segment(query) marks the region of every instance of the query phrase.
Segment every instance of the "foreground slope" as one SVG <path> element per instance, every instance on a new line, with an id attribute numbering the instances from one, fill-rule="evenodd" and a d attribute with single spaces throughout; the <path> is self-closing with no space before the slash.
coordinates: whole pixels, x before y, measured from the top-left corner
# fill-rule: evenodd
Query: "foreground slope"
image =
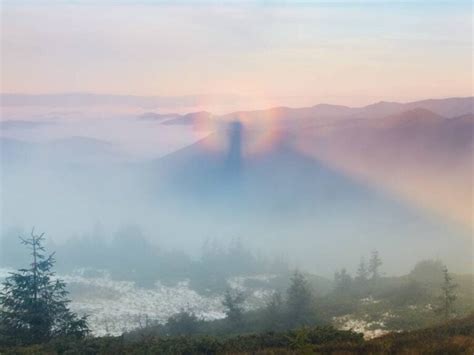
<path id="1" fill-rule="evenodd" d="M 341 354 L 472 354 L 474 350 L 474 314 L 466 318 L 455 320 L 445 324 L 430 328 L 408 332 L 394 333 L 365 342 L 359 334 L 348 331 L 338 331 L 329 327 L 293 330 L 285 333 L 272 333 L 252 334 L 226 338 L 206 337 L 146 337 L 141 340 L 127 341 L 120 337 L 93 338 L 80 341 L 57 341 L 50 344 L 41 345 L 24 348 L 0 348 L 0 354 L 57 354 L 61 353 L 74 354 L 132 354 L 155 353 L 180 354 Z"/>

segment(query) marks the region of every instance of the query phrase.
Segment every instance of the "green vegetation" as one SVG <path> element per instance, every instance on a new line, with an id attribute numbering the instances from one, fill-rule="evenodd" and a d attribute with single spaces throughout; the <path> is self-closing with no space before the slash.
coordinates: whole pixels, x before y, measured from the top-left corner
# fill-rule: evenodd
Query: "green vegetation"
<path id="1" fill-rule="evenodd" d="M 347 354 L 472 354 L 474 350 L 474 314 L 463 319 L 453 320 L 445 324 L 420 330 L 386 335 L 369 341 L 364 341 L 361 335 L 350 331 L 340 331 L 330 327 L 301 328 L 296 330 L 281 332 L 269 332 L 226 337 L 206 336 L 144 336 L 138 339 L 129 339 L 122 337 L 87 338 L 82 340 L 71 340 L 57 339 L 48 343 L 31 347 L 0 348 L 0 354 L 66 354 L 70 355 L 91 354 L 210 354 Z"/>
<path id="2" fill-rule="evenodd" d="M 3 284 L 3 288 L 0 293 L 0 342 L 12 345 L 24 345 L 42 343 L 58 337 L 66 337 L 83 338 L 88 332 L 86 317 L 79 318 L 68 309 L 67 293 L 64 282 L 56 278 L 52 269 L 55 262 L 53 255 L 45 256 L 43 244 L 44 234 L 35 235 L 33 230 L 29 239 L 21 239 L 22 243 L 30 249 L 32 260 L 30 268 L 26 269 L 21 269 L 17 272 L 10 275 Z"/>
<path id="3" fill-rule="evenodd" d="M 0 354 L 137 354 L 150 353 L 183 354 L 257 353 L 266 354 L 295 353 L 379 353 L 392 352 L 423 353 L 427 352 L 456 353 L 470 351 L 474 348 L 474 305 L 472 276 L 451 275 L 441 261 L 428 260 L 419 262 L 408 275 L 400 277 L 384 277 L 380 270 L 382 260 L 376 251 L 372 252 L 368 266 L 362 258 L 354 278 L 345 268 L 335 273 L 332 288 L 321 291 L 319 286 L 324 284 L 320 278 L 295 270 L 293 274 L 283 273 L 271 280 L 274 291 L 262 308 L 251 310 L 246 309 L 245 302 L 248 295 L 243 290 L 227 289 L 223 294 L 222 304 L 226 315 L 224 319 L 205 321 L 185 309 L 171 317 L 163 324 L 147 317 L 143 327 L 116 337 L 94 337 L 89 334 L 86 317 L 80 318 L 69 310 L 65 283 L 57 278 L 52 270 L 55 263 L 53 255 L 46 256 L 43 244 L 44 236 L 32 233 L 30 239 L 22 239 L 22 243 L 31 249 L 31 267 L 11 274 L 5 281 L 0 296 Z M 217 271 L 221 256 L 215 249 L 202 266 L 214 264 Z M 218 277 L 240 272 L 241 265 L 236 262 Z M 247 261 L 253 260 L 241 245 L 232 250 Z M 367 333 L 378 337 L 368 341 Z"/>
<path id="4" fill-rule="evenodd" d="M 224 299 L 223 304 L 226 309 L 226 316 L 231 325 L 231 329 L 237 329 L 241 328 L 243 319 L 243 303 L 245 299 L 244 294 L 239 291 L 233 291 L 227 290 Z"/>
<path id="5" fill-rule="evenodd" d="M 440 305 L 437 311 L 443 315 L 445 321 L 448 321 L 454 313 L 454 303 L 456 299 L 455 289 L 457 288 L 457 285 L 453 283 L 453 279 L 449 273 L 448 274 L 448 270 L 445 266 L 443 270 L 443 275 L 444 281 L 442 287 L 441 286 L 442 293 L 440 297 Z"/>

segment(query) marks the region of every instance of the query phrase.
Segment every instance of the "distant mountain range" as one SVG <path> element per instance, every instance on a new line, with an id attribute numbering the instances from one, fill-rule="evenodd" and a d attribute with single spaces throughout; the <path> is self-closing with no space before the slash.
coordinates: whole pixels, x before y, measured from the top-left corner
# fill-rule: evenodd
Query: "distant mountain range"
<path id="1" fill-rule="evenodd" d="M 373 118 L 382 117 L 399 113 L 417 108 L 422 108 L 447 117 L 457 116 L 473 112 L 474 97 L 466 98 L 455 98 L 432 100 L 426 100 L 407 103 L 382 102 L 362 107 L 355 108 L 344 106 L 321 104 L 306 108 L 298 108 L 294 109 L 285 107 L 275 108 L 269 110 L 253 111 L 241 111 L 227 115 L 224 117 L 241 119 L 245 121 L 266 118 L 272 118 L 280 120 L 301 120 L 319 118 L 319 119 L 330 118 L 336 118 L 340 119 L 345 118 Z"/>
<path id="2" fill-rule="evenodd" d="M 222 118 L 236 118 L 244 120 L 249 119 L 273 117 L 279 119 L 308 119 L 316 117 L 359 118 L 379 117 L 402 112 L 416 108 L 424 108 L 446 117 L 460 116 L 472 112 L 473 97 L 459 98 L 433 99 L 406 103 L 388 102 L 381 102 L 363 107 L 350 107 L 338 105 L 321 104 L 305 108 L 276 107 L 267 110 L 247 111 L 239 111 L 224 115 L 218 115 Z M 173 107 L 194 107 L 203 102 L 211 101 L 227 104 L 241 101 L 242 97 L 234 95 L 209 96 L 204 95 L 167 96 L 112 95 L 108 94 L 78 93 L 40 94 L 25 94 L 3 93 L 0 96 L 0 105 L 6 107 L 48 106 L 55 107 L 76 107 L 125 106 L 149 109 L 155 109 Z M 149 118 L 155 112 L 147 112 Z M 174 114 L 165 114 L 169 116 Z M 198 116 L 202 116 L 201 112 Z"/>
<path id="3" fill-rule="evenodd" d="M 157 121 L 172 120 L 172 119 L 181 117 L 181 115 L 175 113 L 165 114 L 160 114 L 152 112 L 147 112 L 138 116 L 139 119 L 145 121 Z"/>
<path id="4" fill-rule="evenodd" d="M 473 106 L 474 102 L 474 97 L 469 97 L 465 98 L 459 98 L 437 99 L 418 101 L 407 103 L 382 102 L 362 107 L 350 107 L 337 105 L 321 104 L 305 108 L 298 108 L 278 107 L 265 110 L 249 111 L 239 111 L 223 115 L 214 115 L 208 112 L 198 112 L 179 115 L 163 122 L 168 125 L 172 124 L 193 125 L 197 127 L 230 120 L 238 120 L 248 123 L 254 123 L 263 120 L 273 120 L 278 122 L 283 125 L 293 126 L 297 124 L 301 126 L 318 123 L 332 123 L 336 120 L 347 119 L 362 119 L 381 118 L 416 109 L 424 109 L 445 117 L 452 117 L 466 115 L 474 112 Z"/>

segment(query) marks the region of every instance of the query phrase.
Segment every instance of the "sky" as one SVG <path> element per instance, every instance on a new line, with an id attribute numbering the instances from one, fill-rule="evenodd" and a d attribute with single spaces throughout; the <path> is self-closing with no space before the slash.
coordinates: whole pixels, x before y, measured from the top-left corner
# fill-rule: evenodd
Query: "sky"
<path id="1" fill-rule="evenodd" d="M 15 1 L 3 0 L 1 8 L 1 93 L 45 93 L 86 92 L 105 94 L 150 95 L 164 96 L 203 95 L 216 98 L 238 98 L 243 105 L 258 101 L 269 105 L 306 105 L 324 102 L 351 105 L 363 105 L 379 101 L 412 101 L 420 99 L 472 95 L 472 7 L 470 1 L 336 1 L 330 2 L 312 1 L 177 1 L 49 1 L 37 0 Z"/>

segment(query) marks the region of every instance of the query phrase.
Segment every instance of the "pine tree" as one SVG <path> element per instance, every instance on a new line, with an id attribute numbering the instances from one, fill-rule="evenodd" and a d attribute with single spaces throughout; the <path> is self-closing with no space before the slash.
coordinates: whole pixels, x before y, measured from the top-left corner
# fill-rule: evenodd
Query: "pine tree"
<path id="1" fill-rule="evenodd" d="M 185 310 L 180 310 L 182 311 L 168 318 L 166 325 L 166 329 L 169 335 L 177 336 L 175 335 L 187 336 L 192 335 L 197 333 L 199 329 L 200 321 L 197 316 L 193 313 Z"/>
<path id="2" fill-rule="evenodd" d="M 223 304 L 226 309 L 226 314 L 227 318 L 235 328 L 240 327 L 242 323 L 243 313 L 243 303 L 245 300 L 245 296 L 242 292 L 238 291 L 233 291 L 227 290 L 223 300 Z"/>
<path id="3" fill-rule="evenodd" d="M 342 295 L 347 295 L 350 291 L 352 284 L 352 278 L 345 268 L 342 268 L 340 272 L 336 272 L 334 276 L 335 286 L 335 291 L 338 293 Z"/>
<path id="4" fill-rule="evenodd" d="M 377 250 L 373 250 L 369 263 L 369 267 L 368 270 L 370 274 L 371 280 L 374 281 L 379 278 L 380 274 L 379 273 L 379 268 L 382 264 L 382 262 L 380 258 Z"/>
<path id="5" fill-rule="evenodd" d="M 369 277 L 370 275 L 366 261 L 364 257 L 363 256 L 360 260 L 359 265 L 357 269 L 356 274 L 354 278 L 354 284 L 355 288 L 354 289 L 359 297 L 365 297 L 370 293 L 369 282 Z"/>
<path id="6" fill-rule="evenodd" d="M 291 284 L 287 291 L 287 302 L 288 322 L 290 327 L 305 325 L 307 325 L 313 321 L 313 315 L 314 311 L 313 306 L 313 296 L 309 285 L 303 274 L 298 271 L 295 271 L 291 280 Z"/>
<path id="7" fill-rule="evenodd" d="M 10 343 L 24 345 L 42 343 L 59 336 L 65 336 L 84 337 L 89 331 L 85 316 L 80 318 L 69 310 L 68 306 L 70 302 L 67 298 L 68 293 L 65 288 L 65 283 L 61 280 L 57 279 L 52 269 L 55 263 L 54 253 L 46 257 L 43 245 L 44 233 L 36 236 L 33 228 L 30 238 L 26 239 L 20 238 L 23 245 L 30 249 L 32 261 L 29 268 L 21 269 L 7 277 L 3 284 L 3 288 L 0 294 L 0 328 L 3 333 L 2 336 Z"/>
<path id="8" fill-rule="evenodd" d="M 264 308 L 263 317 L 263 324 L 266 330 L 281 330 L 283 327 L 283 316 L 284 304 L 282 296 L 279 291 L 274 292 Z"/>
<path id="9" fill-rule="evenodd" d="M 369 277 L 369 272 L 367 269 L 365 258 L 361 258 L 357 271 L 355 280 L 356 279 L 359 283 L 364 284 L 365 284 Z"/>
<path id="10" fill-rule="evenodd" d="M 441 296 L 439 297 L 440 305 L 435 311 L 443 316 L 444 321 L 448 321 L 453 313 L 453 309 L 454 303 L 456 299 L 455 289 L 457 288 L 457 284 L 453 283 L 452 277 L 449 273 L 447 267 L 443 267 L 443 283 L 441 287 Z"/>

